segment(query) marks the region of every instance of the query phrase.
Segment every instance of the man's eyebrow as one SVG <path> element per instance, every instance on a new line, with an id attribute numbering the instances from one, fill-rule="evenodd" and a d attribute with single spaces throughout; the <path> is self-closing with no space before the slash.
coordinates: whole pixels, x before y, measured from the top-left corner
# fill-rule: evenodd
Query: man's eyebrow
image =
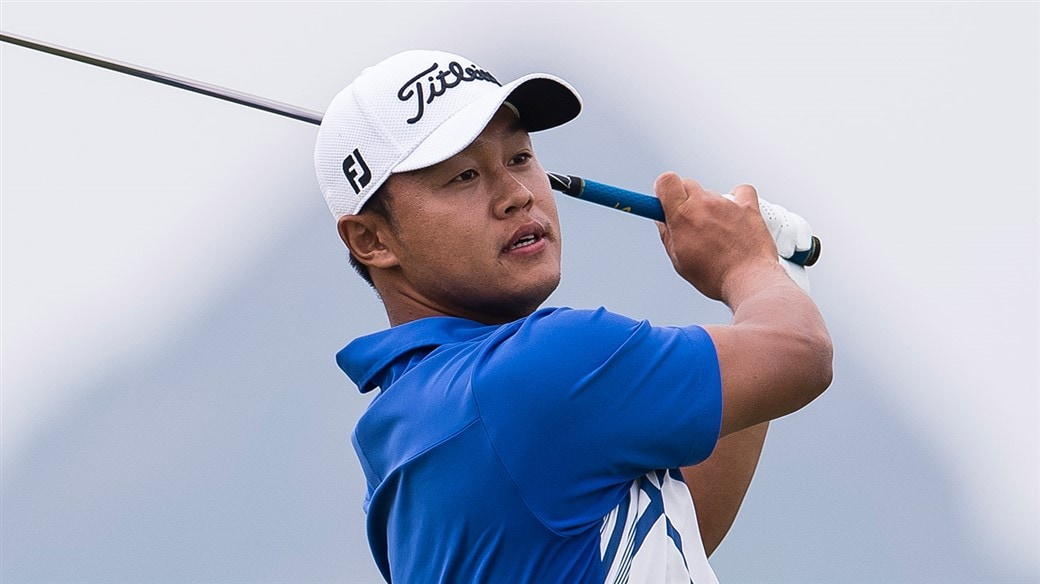
<path id="1" fill-rule="evenodd" d="M 512 134 L 526 132 L 524 125 L 518 117 L 513 119 L 507 128 L 507 133 Z"/>
<path id="2" fill-rule="evenodd" d="M 521 120 L 514 117 L 505 128 L 497 133 L 498 139 L 509 138 L 522 134 L 527 135 L 529 134 Z M 481 135 L 477 137 L 467 148 L 473 147 L 487 140 L 489 137 Z"/>

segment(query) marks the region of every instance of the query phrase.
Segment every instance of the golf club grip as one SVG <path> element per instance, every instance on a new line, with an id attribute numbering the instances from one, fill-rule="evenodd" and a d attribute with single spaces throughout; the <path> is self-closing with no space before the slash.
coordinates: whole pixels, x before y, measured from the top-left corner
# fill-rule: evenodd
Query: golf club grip
<path id="1" fill-rule="evenodd" d="M 571 175 L 563 175 L 555 173 L 547 173 L 553 189 L 574 197 L 658 221 L 665 221 L 662 207 L 658 198 Z M 813 235 L 810 249 L 803 251 L 797 251 L 787 260 L 802 266 L 813 266 L 819 258 L 822 245 L 817 237 Z"/>

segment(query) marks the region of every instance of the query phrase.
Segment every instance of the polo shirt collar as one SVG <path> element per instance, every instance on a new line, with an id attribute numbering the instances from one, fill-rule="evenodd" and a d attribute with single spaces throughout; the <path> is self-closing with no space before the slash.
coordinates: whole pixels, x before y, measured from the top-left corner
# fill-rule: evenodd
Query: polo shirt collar
<path id="1" fill-rule="evenodd" d="M 355 339 L 338 352 L 336 356 L 337 364 L 358 387 L 361 392 L 365 393 L 382 386 L 396 369 L 395 365 L 406 365 L 416 353 L 426 354 L 443 345 L 474 340 L 497 329 L 498 325 L 486 325 L 478 322 L 456 317 L 428 317 L 403 324 Z"/>

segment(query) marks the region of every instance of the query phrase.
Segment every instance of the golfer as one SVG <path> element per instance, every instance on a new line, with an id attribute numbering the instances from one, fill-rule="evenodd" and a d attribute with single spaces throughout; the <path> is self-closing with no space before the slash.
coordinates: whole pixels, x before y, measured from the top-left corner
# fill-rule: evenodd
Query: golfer
<path id="1" fill-rule="evenodd" d="M 363 392 L 378 391 L 352 436 L 367 482 L 367 532 L 374 559 L 385 580 L 404 583 L 528 582 L 532 583 L 717 582 L 707 560 L 732 523 L 754 472 L 769 421 L 807 405 L 830 384 L 832 352 L 828 331 L 815 304 L 778 263 L 778 243 L 786 236 L 770 231 L 760 212 L 756 190 L 743 184 L 725 198 L 673 173 L 662 174 L 653 185 L 667 220 L 658 226 L 665 249 L 679 275 L 701 294 L 725 303 L 733 312 L 731 325 L 658 327 L 600 309 L 541 307 L 560 280 L 561 236 L 557 210 L 546 174 L 532 147 L 528 133 L 561 125 L 578 115 L 582 102 L 573 88 L 556 77 L 536 73 L 505 84 L 467 58 L 437 51 L 408 51 L 368 68 L 333 100 L 322 121 L 314 154 L 318 178 L 354 267 L 373 286 L 384 305 L 392 328 L 354 340 L 337 355 L 339 365 Z"/>

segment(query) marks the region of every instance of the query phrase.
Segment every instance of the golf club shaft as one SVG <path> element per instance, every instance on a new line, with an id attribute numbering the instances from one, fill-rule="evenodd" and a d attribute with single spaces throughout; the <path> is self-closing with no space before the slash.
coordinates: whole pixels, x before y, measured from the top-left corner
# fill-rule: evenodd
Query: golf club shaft
<path id="1" fill-rule="evenodd" d="M 0 31 L 0 40 L 13 44 L 148 80 L 273 113 L 317 125 L 321 123 L 322 113 L 297 107 L 272 100 L 191 79 L 177 76 L 51 44 Z"/>
<path id="2" fill-rule="evenodd" d="M 5 32 L 0 30 L 0 41 L 47 53 L 208 96 L 317 125 L 321 123 L 323 113 L 190 79 L 118 61 Z M 574 176 L 548 173 L 553 189 L 578 198 L 659 221 L 664 221 L 663 210 L 657 198 Z M 821 245 L 814 235 L 812 248 L 804 252 L 798 252 L 788 260 L 801 265 L 810 266 L 818 259 Z"/>

